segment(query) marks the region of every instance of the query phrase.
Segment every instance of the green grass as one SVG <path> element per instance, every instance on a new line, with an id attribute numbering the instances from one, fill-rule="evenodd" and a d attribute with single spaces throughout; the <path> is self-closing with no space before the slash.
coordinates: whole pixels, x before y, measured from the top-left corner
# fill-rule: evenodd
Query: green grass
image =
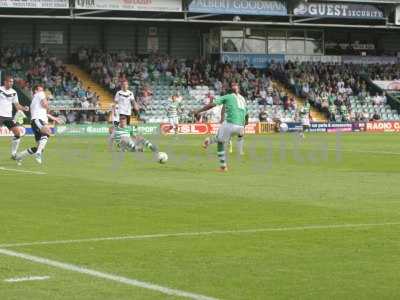
<path id="1" fill-rule="evenodd" d="M 188 136 L 153 138 L 169 155 L 171 159 L 163 166 L 152 161 L 150 154 L 109 153 L 104 138 L 79 138 L 55 137 L 50 140 L 43 165 L 39 167 L 33 159 L 28 159 L 20 169 L 46 172 L 43 176 L 0 170 L 0 244 L 149 234 L 311 226 L 318 225 L 385 223 L 400 222 L 400 146 L 397 134 L 348 134 L 339 136 L 320 134 L 310 135 L 303 141 L 288 135 L 246 136 L 245 157 L 231 156 L 229 173 L 223 175 L 214 171 L 218 168 L 214 147 L 206 152 L 199 147 L 202 137 Z M 10 247 L 14 251 L 25 253 L 221 299 L 399 299 L 400 224 L 381 226 L 313 229 L 161 238 Z M 6 256 L 0 254 L 0 299 L 179 299 L 149 290 L 129 286 Z M 17 168 L 9 158 L 9 139 L 0 139 L 0 167 Z M 49 275 L 51 280 L 38 282 L 4 283 L 6 278 Z M 29 146 L 33 139 L 26 136 L 20 149 Z"/>

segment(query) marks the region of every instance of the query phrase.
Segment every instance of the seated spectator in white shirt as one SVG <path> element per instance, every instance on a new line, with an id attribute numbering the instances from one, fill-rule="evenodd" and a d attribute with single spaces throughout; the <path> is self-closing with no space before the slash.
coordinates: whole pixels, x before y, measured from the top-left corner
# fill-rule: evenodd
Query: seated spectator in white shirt
<path id="1" fill-rule="evenodd" d="M 69 123 L 75 123 L 77 116 L 76 112 L 74 111 L 70 111 L 67 115 L 68 124 Z"/>
<path id="2" fill-rule="evenodd" d="M 372 101 L 374 105 L 380 105 L 382 102 L 382 100 L 379 94 L 377 94 L 377 95 L 373 97 Z"/>
<path id="3" fill-rule="evenodd" d="M 269 94 L 266 98 L 266 102 L 268 106 L 269 105 L 272 106 L 273 104 L 273 97 L 270 95 Z"/>
<path id="4" fill-rule="evenodd" d="M 271 84 L 267 87 L 267 91 L 268 95 L 272 95 L 273 93 L 273 87 Z"/>
<path id="5" fill-rule="evenodd" d="M 309 83 L 305 83 L 303 86 L 302 90 L 305 95 L 309 94 L 310 90 L 310 88 L 308 84 Z"/>
<path id="6" fill-rule="evenodd" d="M 261 100 L 266 100 L 267 98 L 267 93 L 265 89 L 260 90 L 260 94 L 259 92 Z"/>
<path id="7" fill-rule="evenodd" d="M 345 94 L 347 90 L 346 89 L 344 86 L 345 85 L 341 86 L 338 88 L 338 92 L 341 94 Z"/>
<path id="8" fill-rule="evenodd" d="M 220 95 L 222 88 L 222 83 L 221 81 L 217 79 L 214 84 L 214 87 L 218 95 L 219 93 Z"/>
<path id="9" fill-rule="evenodd" d="M 82 109 L 89 109 L 90 105 L 89 100 L 88 102 L 86 98 L 82 103 L 81 106 L 82 104 Z"/>

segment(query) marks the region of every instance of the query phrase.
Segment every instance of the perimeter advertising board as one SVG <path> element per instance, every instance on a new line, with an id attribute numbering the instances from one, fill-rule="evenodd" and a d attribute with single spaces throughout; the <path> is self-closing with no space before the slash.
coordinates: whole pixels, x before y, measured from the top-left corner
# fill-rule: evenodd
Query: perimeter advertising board
<path id="1" fill-rule="evenodd" d="M 7 8 L 26 8 L 33 9 L 37 8 L 52 9 L 66 9 L 70 7 L 69 4 L 69 0 L 0 0 L 0 7 Z"/>
<path id="2" fill-rule="evenodd" d="M 198 13 L 209 13 L 241 15 L 255 15 L 262 16 L 260 15 L 271 16 L 287 16 L 287 8 L 281 1 L 277 1 L 269 0 L 271 1 L 261 0 L 194 0 L 189 3 L 188 10 L 189 12 Z"/>
<path id="3" fill-rule="evenodd" d="M 142 11 L 149 11 L 172 12 L 182 12 L 182 0 L 145 0 L 141 1 L 131 0 L 75 0 L 75 8 L 80 9 L 87 9 L 110 10 L 119 10 Z"/>

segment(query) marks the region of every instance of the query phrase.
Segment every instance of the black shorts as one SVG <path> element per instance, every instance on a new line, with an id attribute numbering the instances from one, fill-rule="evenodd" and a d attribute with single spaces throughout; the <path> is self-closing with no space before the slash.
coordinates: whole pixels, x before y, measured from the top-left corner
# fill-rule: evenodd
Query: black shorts
<path id="1" fill-rule="evenodd" d="M 130 115 L 120 114 L 120 118 L 122 116 L 126 117 L 127 121 L 128 126 L 130 124 L 131 116 Z"/>
<path id="2" fill-rule="evenodd" d="M 41 132 L 41 129 L 46 125 L 42 120 L 38 119 L 33 119 L 31 122 L 32 132 L 33 130 L 34 136 L 36 141 L 38 141 L 42 138 L 40 137 L 47 136 L 48 138 L 48 135 Z"/>
<path id="3" fill-rule="evenodd" d="M 13 118 L 4 117 L 0 116 L 0 127 L 3 126 L 7 127 L 9 130 L 15 127 L 17 127 L 17 125 L 14 121 Z"/>

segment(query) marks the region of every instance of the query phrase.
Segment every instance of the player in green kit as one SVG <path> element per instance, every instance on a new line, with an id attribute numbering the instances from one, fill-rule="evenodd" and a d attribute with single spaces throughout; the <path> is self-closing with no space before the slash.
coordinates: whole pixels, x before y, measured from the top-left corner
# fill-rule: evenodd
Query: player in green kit
<path id="1" fill-rule="evenodd" d="M 216 98 L 213 102 L 207 105 L 195 112 L 195 116 L 198 118 L 200 113 L 204 112 L 218 105 L 224 105 L 226 114 L 225 122 L 219 128 L 216 138 L 219 162 L 220 162 L 220 171 L 226 172 L 228 169 L 226 159 L 225 144 L 235 135 L 239 137 L 238 143 L 243 143 L 243 139 L 245 131 L 245 127 L 247 118 L 247 110 L 245 98 L 240 93 L 239 85 L 236 83 L 231 83 L 232 93 L 221 97 Z M 243 145 L 238 144 L 241 149 Z"/>
<path id="2" fill-rule="evenodd" d="M 174 134 L 176 135 L 178 134 L 179 126 L 179 115 L 178 115 L 182 108 L 181 109 L 181 104 L 178 100 L 178 94 L 177 96 L 176 94 L 172 96 L 171 101 L 168 105 L 166 109 L 169 122 L 170 126 L 168 130 L 165 131 L 168 132 L 172 129 L 174 130 Z"/>
<path id="3" fill-rule="evenodd" d="M 302 128 L 299 133 L 299 134 L 301 138 L 305 138 L 305 133 L 310 127 L 310 111 L 308 107 L 304 106 L 300 109 L 299 113 L 299 117 L 301 122 Z"/>
<path id="4" fill-rule="evenodd" d="M 150 149 L 153 153 L 158 154 L 158 148 L 149 141 L 143 138 L 142 136 L 138 135 L 135 127 L 129 126 L 127 124 L 127 118 L 124 116 L 120 116 L 120 122 L 119 126 L 115 127 L 111 135 L 112 140 L 117 147 L 122 151 L 140 152 L 143 151 L 143 147 Z"/>

